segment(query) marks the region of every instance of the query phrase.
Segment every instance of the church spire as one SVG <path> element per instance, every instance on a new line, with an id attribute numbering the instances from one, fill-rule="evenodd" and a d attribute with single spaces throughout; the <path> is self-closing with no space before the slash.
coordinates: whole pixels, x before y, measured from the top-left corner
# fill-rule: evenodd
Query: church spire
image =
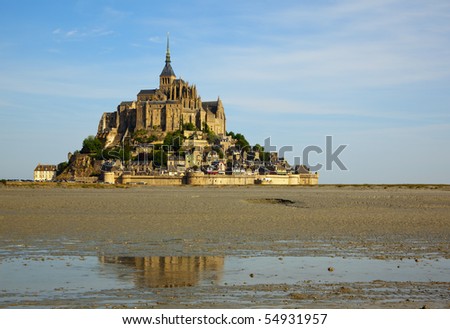
<path id="1" fill-rule="evenodd" d="M 169 31 L 167 34 L 167 42 L 166 57 L 166 66 L 168 63 L 169 65 L 171 61 L 170 59 L 170 55 L 169 40 Z"/>
<path id="2" fill-rule="evenodd" d="M 166 56 L 165 65 L 160 75 L 160 88 L 168 88 L 176 78 L 175 74 L 171 66 L 170 52 L 169 43 L 169 32 L 167 35 L 167 41 Z"/>

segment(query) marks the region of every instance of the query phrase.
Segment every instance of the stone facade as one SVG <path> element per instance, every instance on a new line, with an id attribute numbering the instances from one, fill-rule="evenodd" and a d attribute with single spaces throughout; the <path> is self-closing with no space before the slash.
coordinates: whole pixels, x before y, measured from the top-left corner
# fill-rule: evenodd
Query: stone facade
<path id="1" fill-rule="evenodd" d="M 53 181 L 56 179 L 57 169 L 56 165 L 46 165 L 38 164 L 34 171 L 34 181 L 38 182 L 41 181 L 41 182 L 46 181 Z"/>
<path id="2" fill-rule="evenodd" d="M 183 124 L 191 123 L 199 130 L 205 129 L 205 125 L 219 136 L 226 136 L 226 119 L 223 105 L 219 97 L 216 101 L 203 102 L 197 92 L 196 86 L 176 77 L 171 65 L 169 45 L 168 40 L 165 65 L 160 75 L 160 86 L 156 89 L 144 89 L 139 92 L 135 101 L 127 101 L 120 104 L 115 112 L 104 113 L 99 123 L 97 137 L 105 141 L 105 147 L 116 146 L 126 137 L 138 130 L 155 131 L 163 134 L 181 129 Z"/>

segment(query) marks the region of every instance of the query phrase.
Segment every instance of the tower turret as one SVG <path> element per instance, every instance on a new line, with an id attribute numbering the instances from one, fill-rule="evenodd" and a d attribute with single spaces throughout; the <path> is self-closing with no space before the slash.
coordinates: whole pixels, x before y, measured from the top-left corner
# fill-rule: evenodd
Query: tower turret
<path id="1" fill-rule="evenodd" d="M 160 89 L 165 89 L 170 86 L 175 79 L 176 77 L 171 65 L 169 42 L 169 34 L 167 34 L 167 45 L 166 56 L 165 65 L 160 75 Z"/>

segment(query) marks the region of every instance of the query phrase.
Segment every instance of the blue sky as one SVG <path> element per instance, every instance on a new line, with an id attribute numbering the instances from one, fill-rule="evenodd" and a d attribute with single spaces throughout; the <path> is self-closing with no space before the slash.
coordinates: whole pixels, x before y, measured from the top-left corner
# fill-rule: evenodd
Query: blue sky
<path id="1" fill-rule="evenodd" d="M 325 150 L 326 136 L 333 135 L 333 150 L 342 144 L 348 145 L 339 157 L 349 170 L 341 171 L 335 164 L 331 170 L 320 170 L 320 183 L 450 183 L 450 2 L 441 0 L 247 1 L 25 1 L 17 0 L 0 2 L 0 111 L 2 126 L 0 133 L 0 178 L 30 178 L 37 163 L 58 163 L 67 160 L 67 153 L 80 148 L 83 138 L 95 134 L 102 112 L 112 112 L 121 101 L 134 99 L 140 89 L 158 87 L 160 73 L 164 65 L 166 34 L 170 32 L 172 66 L 177 76 L 196 85 L 203 100 L 222 99 L 227 116 L 227 130 L 243 133 L 252 144 L 261 143 L 269 136 L 275 146 L 292 145 L 294 150 L 287 157 L 301 156 L 305 146 L 315 145 Z M 311 163 L 325 163 L 325 153 L 310 156 Z"/>

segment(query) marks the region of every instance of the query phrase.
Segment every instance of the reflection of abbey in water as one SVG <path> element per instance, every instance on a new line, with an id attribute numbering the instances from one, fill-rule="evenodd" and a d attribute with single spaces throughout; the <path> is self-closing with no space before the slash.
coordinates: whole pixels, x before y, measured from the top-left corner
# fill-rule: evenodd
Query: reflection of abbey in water
<path id="1" fill-rule="evenodd" d="M 122 264 L 136 268 L 136 286 L 153 288 L 164 287 L 181 287 L 198 285 L 200 280 L 219 281 L 224 265 L 224 257 L 216 256 L 208 256 L 188 257 L 184 256 L 172 257 L 160 257 L 156 256 L 150 257 L 113 257 L 101 256 L 99 260 L 103 263 L 114 264 Z"/>

